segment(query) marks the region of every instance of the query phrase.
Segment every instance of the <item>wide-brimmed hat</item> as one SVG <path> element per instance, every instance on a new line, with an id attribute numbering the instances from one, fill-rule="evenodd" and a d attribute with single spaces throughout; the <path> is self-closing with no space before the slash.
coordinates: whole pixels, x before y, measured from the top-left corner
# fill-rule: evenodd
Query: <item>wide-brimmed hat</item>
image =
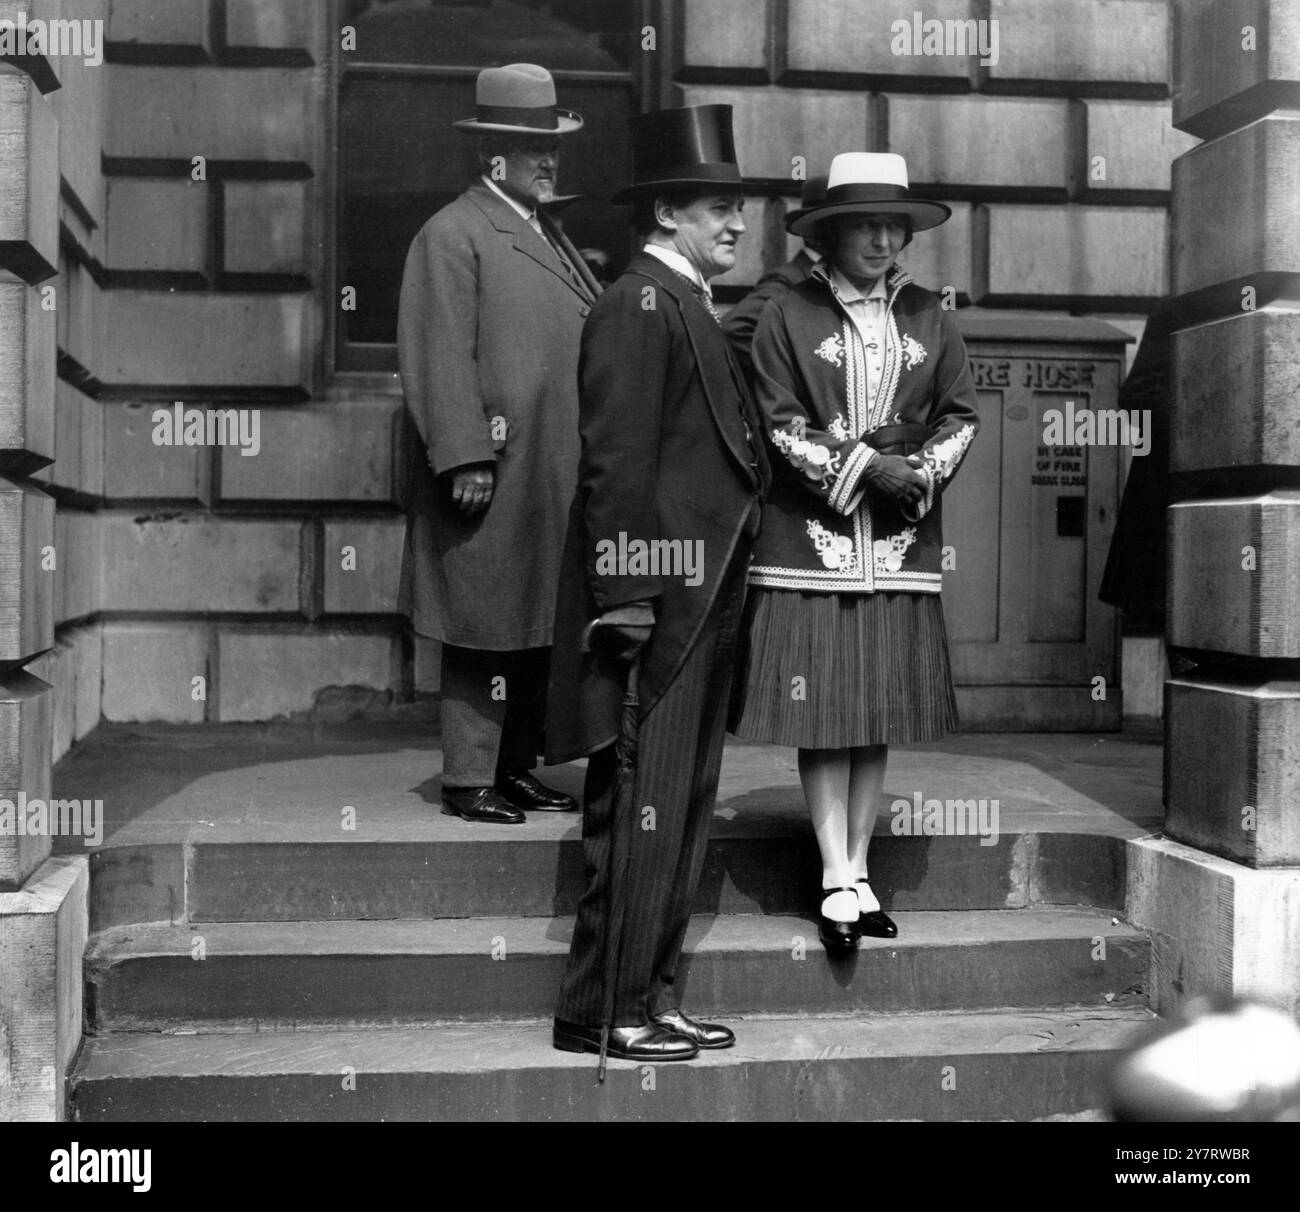
<path id="1" fill-rule="evenodd" d="M 633 123 L 634 182 L 613 196 L 615 204 L 663 191 L 696 187 L 704 189 L 739 190 L 743 182 L 736 159 L 732 126 L 732 107 L 726 103 L 659 110 L 638 116 Z"/>
<path id="2" fill-rule="evenodd" d="M 563 135 L 579 130 L 583 125 L 582 117 L 571 111 L 557 108 L 554 81 L 547 69 L 534 64 L 518 63 L 500 67 L 486 68 L 478 74 L 476 85 L 477 118 L 458 120 L 452 124 L 456 129 L 468 132 L 490 132 L 532 135 Z"/>
<path id="3" fill-rule="evenodd" d="M 942 203 L 914 199 L 909 192 L 906 162 L 902 156 L 894 153 L 854 153 L 839 154 L 832 160 L 824 201 L 789 212 L 786 221 L 787 230 L 793 235 L 806 236 L 819 220 L 841 214 L 866 213 L 893 213 L 911 217 L 913 232 L 937 227 L 951 216 L 951 209 Z"/>

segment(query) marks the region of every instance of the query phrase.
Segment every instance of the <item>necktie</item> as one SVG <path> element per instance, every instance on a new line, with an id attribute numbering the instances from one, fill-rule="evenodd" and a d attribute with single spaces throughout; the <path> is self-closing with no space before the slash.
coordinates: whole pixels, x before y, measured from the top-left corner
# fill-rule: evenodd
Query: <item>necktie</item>
<path id="1" fill-rule="evenodd" d="M 710 295 L 699 283 L 689 280 L 692 291 L 713 318 L 715 322 L 721 325 L 722 321 L 721 317 L 714 306 Z"/>

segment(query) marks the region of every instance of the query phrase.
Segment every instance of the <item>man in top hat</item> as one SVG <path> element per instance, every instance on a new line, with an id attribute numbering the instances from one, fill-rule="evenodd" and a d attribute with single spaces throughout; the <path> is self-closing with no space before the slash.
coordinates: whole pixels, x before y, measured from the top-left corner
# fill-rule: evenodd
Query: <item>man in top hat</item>
<path id="1" fill-rule="evenodd" d="M 415 237 L 406 259 L 399 308 L 398 353 L 406 404 L 428 456 L 414 470 L 401 597 L 417 631 L 442 641 L 443 811 L 470 821 L 515 824 L 525 821 L 524 810 L 576 810 L 574 798 L 547 788 L 531 775 L 540 747 L 559 561 L 578 457 L 577 362 L 581 329 L 600 290 L 580 256 L 541 207 L 554 197 L 561 139 L 582 127 L 581 117 L 557 107 L 553 81 L 547 70 L 527 63 L 481 71 L 477 81 L 477 116 L 453 125 L 475 139 L 480 174 L 460 196 L 433 216 Z"/>
<path id="2" fill-rule="evenodd" d="M 803 237 L 803 248 L 789 261 L 766 272 L 747 295 L 729 310 L 724 320 L 723 327 L 751 383 L 753 370 L 751 347 L 755 328 L 768 300 L 808 279 L 821 254 L 815 237 L 810 233 Z M 806 178 L 801 189 L 800 210 L 792 213 L 797 214 L 824 201 L 828 179 L 826 174 Z"/>
<path id="3" fill-rule="evenodd" d="M 548 762 L 589 756 L 584 796 L 583 842 L 587 873 L 552 1035 L 557 1049 L 598 1051 L 606 1041 L 610 1057 L 672 1061 L 735 1042 L 728 1028 L 694 1021 L 682 1013 L 678 963 L 701 873 L 718 783 L 727 703 L 747 568 L 768 471 L 751 400 L 712 303 L 708 280 L 735 265 L 735 244 L 745 230 L 729 105 L 679 108 L 641 116 L 634 127 L 635 182 L 614 200 L 631 203 L 634 226 L 646 245 L 596 304 L 583 332 L 580 372 L 582 452 L 558 598 L 547 732 Z M 639 702 L 634 793 L 615 797 L 620 712 L 632 668 Z M 636 551 L 661 553 L 654 562 L 636 558 Z M 670 553 L 695 557 L 690 569 Z M 609 860 L 626 852 L 626 868 Z"/>

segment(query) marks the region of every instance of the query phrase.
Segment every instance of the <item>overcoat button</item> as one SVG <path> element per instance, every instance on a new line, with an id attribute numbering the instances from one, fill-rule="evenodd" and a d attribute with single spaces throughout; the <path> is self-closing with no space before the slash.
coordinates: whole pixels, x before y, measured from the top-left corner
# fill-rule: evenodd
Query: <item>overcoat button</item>
<path id="1" fill-rule="evenodd" d="M 579 315 L 585 319 L 590 313 L 590 308 L 585 305 L 581 305 L 578 309 Z"/>

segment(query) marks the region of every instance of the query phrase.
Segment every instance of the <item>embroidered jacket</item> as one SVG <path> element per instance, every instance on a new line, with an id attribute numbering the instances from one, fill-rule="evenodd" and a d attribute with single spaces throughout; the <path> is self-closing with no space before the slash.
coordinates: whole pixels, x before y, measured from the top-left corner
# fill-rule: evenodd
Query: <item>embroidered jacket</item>
<path id="1" fill-rule="evenodd" d="M 883 369 L 873 397 L 868 399 L 863 346 L 857 329 L 834 292 L 823 264 L 817 265 L 808 280 L 771 300 L 759 322 L 754 339 L 755 393 L 772 455 L 773 482 L 749 576 L 750 583 L 775 588 L 837 592 L 908 591 L 938 593 L 941 588 L 941 492 L 958 468 L 978 428 L 974 386 L 962 337 L 935 295 L 913 284 L 910 275 L 895 265 L 888 274 Z M 868 489 L 862 474 L 877 453 L 861 439 L 879 427 L 900 423 L 920 423 L 934 431 L 920 451 L 927 491 L 915 512 L 907 515 L 887 497 Z"/>

